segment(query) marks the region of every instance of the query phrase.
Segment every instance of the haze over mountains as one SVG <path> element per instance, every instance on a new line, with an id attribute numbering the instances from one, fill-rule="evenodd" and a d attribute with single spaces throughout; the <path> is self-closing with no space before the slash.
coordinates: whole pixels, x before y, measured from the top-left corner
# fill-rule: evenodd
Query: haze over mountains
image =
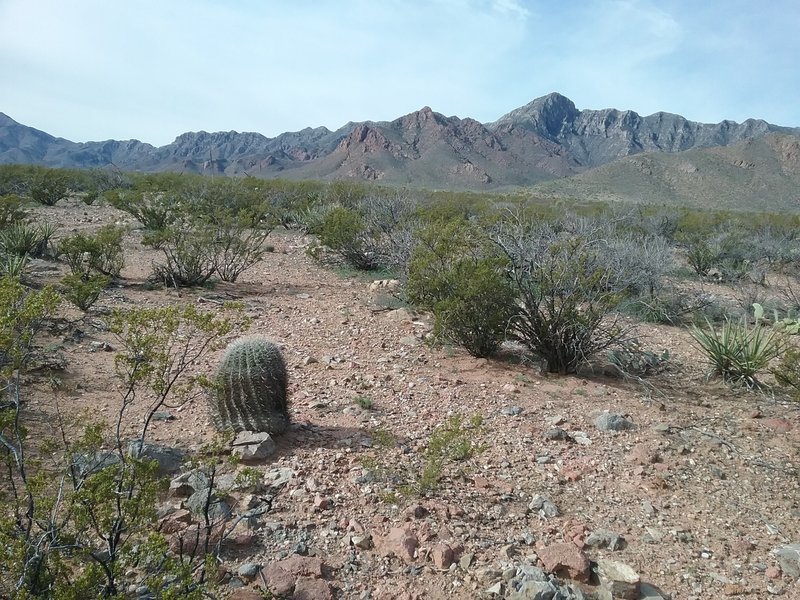
<path id="1" fill-rule="evenodd" d="M 737 205 L 746 205 L 765 195 L 778 194 L 780 206 L 800 211 L 800 128 L 783 127 L 755 119 L 707 124 L 690 121 L 681 116 L 662 112 L 643 117 L 630 110 L 578 110 L 568 98 L 554 92 L 513 110 L 492 123 L 482 123 L 470 118 L 445 117 L 427 107 L 389 122 L 348 123 L 334 132 L 324 127 L 284 133 L 272 139 L 257 133 L 217 132 L 191 132 L 180 135 L 170 144 L 158 148 L 136 140 L 75 143 L 22 125 L 0 112 L 0 163 L 30 163 L 61 167 L 101 167 L 109 165 L 132 171 L 176 171 L 300 179 L 348 179 L 377 181 L 385 184 L 435 188 L 489 190 L 541 184 L 535 188 L 547 194 L 617 200 L 725 204 L 710 191 L 728 185 Z"/>

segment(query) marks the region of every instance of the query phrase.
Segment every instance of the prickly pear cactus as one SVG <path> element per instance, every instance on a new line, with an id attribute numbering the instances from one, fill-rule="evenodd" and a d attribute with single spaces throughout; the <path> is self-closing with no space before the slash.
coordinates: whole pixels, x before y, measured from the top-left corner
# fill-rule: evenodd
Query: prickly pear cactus
<path id="1" fill-rule="evenodd" d="M 251 336 L 234 341 L 226 349 L 215 377 L 215 389 L 211 401 L 212 417 L 215 427 L 220 430 L 267 432 L 271 434 L 279 434 L 288 430 L 289 420 L 287 400 L 287 374 L 286 365 L 279 348 L 265 337 Z"/>

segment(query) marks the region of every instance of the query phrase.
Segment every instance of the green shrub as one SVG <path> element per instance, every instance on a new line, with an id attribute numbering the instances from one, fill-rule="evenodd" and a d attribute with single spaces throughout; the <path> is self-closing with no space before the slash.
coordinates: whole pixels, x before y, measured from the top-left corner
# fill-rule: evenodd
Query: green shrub
<path id="1" fill-rule="evenodd" d="M 406 494 L 427 495 L 436 490 L 442 477 L 445 466 L 449 463 L 454 463 L 465 461 L 472 458 L 486 449 L 477 439 L 483 430 L 483 420 L 481 416 L 476 414 L 467 423 L 459 413 L 449 417 L 446 422 L 435 429 L 428 442 L 421 471 L 414 476 L 411 481 L 402 488 Z"/>
<path id="2" fill-rule="evenodd" d="M 486 357 L 495 353 L 504 339 L 509 323 L 516 313 L 516 292 L 505 272 L 507 260 L 492 254 L 493 250 L 479 231 L 462 221 L 432 224 L 419 233 L 420 240 L 412 255 L 406 291 L 408 298 L 413 304 L 433 312 L 435 319 L 434 332 L 437 338 L 461 345 L 473 356 Z"/>
<path id="3" fill-rule="evenodd" d="M 114 225 L 107 225 L 102 227 L 94 234 L 83 234 L 79 233 L 63 238 L 58 245 L 58 254 L 64 258 L 73 274 L 87 274 L 93 271 L 112 277 L 119 277 L 124 264 L 124 254 L 122 245 L 125 229 Z"/>
<path id="4" fill-rule="evenodd" d="M 342 207 L 335 207 L 325 217 L 320 230 L 319 239 L 321 243 L 329 248 L 351 266 L 363 270 L 373 270 L 380 267 L 380 257 L 377 251 L 377 240 L 375 234 L 367 230 L 363 216 L 355 210 Z"/>
<path id="5" fill-rule="evenodd" d="M 22 208 L 22 200 L 18 195 L 4 195 L 0 196 L 0 232 L 15 223 L 25 220 L 26 216 L 26 212 Z"/>
<path id="6" fill-rule="evenodd" d="M 153 264 L 153 279 L 172 287 L 189 287 L 204 285 L 216 271 L 214 260 L 214 240 L 207 231 L 198 231 L 185 222 L 180 222 L 168 228 L 147 233 L 143 239 L 143 244 L 159 249 L 163 252 L 166 262 L 161 264 Z"/>
<path id="7" fill-rule="evenodd" d="M 63 277 L 61 283 L 64 288 L 62 294 L 67 300 L 85 312 L 94 305 L 102 292 L 109 283 L 111 279 L 104 275 L 89 275 L 72 273 Z"/>
<path id="8" fill-rule="evenodd" d="M 765 327 L 758 321 L 753 325 L 749 325 L 744 318 L 738 322 L 727 320 L 718 331 L 712 324 L 707 322 L 704 328 L 692 327 L 692 335 L 712 367 L 712 373 L 721 377 L 727 382 L 741 383 L 749 387 L 757 387 L 759 383 L 756 376 L 766 368 L 771 360 L 781 355 L 784 345 L 779 333 L 769 327 Z"/>
<path id="9" fill-rule="evenodd" d="M 30 182 L 28 193 L 33 200 L 45 206 L 53 206 L 60 200 L 64 198 L 68 195 L 70 179 L 67 171 L 60 169 L 50 169 L 42 168 L 36 173 Z"/>
<path id="10" fill-rule="evenodd" d="M 800 349 L 792 345 L 784 351 L 780 361 L 773 371 L 773 374 L 777 382 L 782 386 L 786 387 L 793 399 L 800 401 Z"/>
<path id="11" fill-rule="evenodd" d="M 536 224 L 518 213 L 497 224 L 493 237 L 508 259 L 510 274 L 517 293 L 519 309 L 509 328 L 510 334 L 544 361 L 547 371 L 563 374 L 575 372 L 579 364 L 598 352 L 615 346 L 625 340 L 626 332 L 614 316 L 614 312 L 631 287 L 625 270 L 620 270 L 618 262 L 607 260 L 608 249 L 603 236 L 589 229 L 582 235 L 564 231 L 558 224 Z"/>
<path id="12" fill-rule="evenodd" d="M 6 277 L 6 276 L 18 279 L 23 275 L 27 261 L 27 255 L 20 256 L 5 254 L 0 254 L 0 277 Z"/>
<path id="13" fill-rule="evenodd" d="M 129 214 L 138 220 L 146 230 L 157 231 L 164 229 L 173 223 L 177 214 L 181 211 L 184 200 L 179 193 L 174 190 L 164 191 L 159 190 L 125 189 L 113 189 L 105 192 L 105 197 L 112 206 Z"/>

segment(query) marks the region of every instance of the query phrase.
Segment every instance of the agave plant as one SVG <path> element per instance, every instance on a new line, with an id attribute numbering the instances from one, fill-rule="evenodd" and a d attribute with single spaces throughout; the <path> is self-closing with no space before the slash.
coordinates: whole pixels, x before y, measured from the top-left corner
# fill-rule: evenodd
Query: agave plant
<path id="1" fill-rule="evenodd" d="M 779 356 L 785 347 L 781 333 L 770 327 L 764 327 L 758 318 L 754 325 L 750 325 L 744 320 L 738 322 L 727 320 L 718 331 L 707 319 L 705 328 L 694 326 L 691 333 L 713 368 L 713 373 L 722 377 L 725 381 L 744 384 L 750 387 L 756 387 L 760 385 L 756 377 L 758 373 L 766 368 L 771 360 Z"/>

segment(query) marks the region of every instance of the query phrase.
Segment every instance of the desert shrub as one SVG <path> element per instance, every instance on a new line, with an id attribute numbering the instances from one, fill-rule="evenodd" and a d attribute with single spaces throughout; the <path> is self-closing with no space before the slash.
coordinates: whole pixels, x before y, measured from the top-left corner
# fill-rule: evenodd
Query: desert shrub
<path id="1" fill-rule="evenodd" d="M 759 383 L 756 376 L 766 368 L 771 360 L 779 356 L 783 350 L 783 342 L 779 334 L 773 328 L 763 326 L 758 320 L 754 325 L 749 325 L 745 319 L 738 321 L 728 320 L 718 329 L 708 322 L 705 327 L 692 327 L 692 335 L 712 367 L 712 373 L 720 377 L 727 382 L 741 383 L 749 387 L 757 387 Z"/>
<path id="2" fill-rule="evenodd" d="M 661 324 L 676 325 L 687 323 L 709 321 L 713 323 L 724 321 L 729 315 L 727 307 L 720 303 L 718 299 L 712 295 L 701 291 L 686 291 L 662 290 L 653 297 L 643 296 L 630 297 L 623 300 L 618 307 L 619 311 L 632 316 L 641 321 Z"/>
<path id="3" fill-rule="evenodd" d="M 0 409 L 0 431 L 4 444 L 3 463 L 13 480 L 0 511 L 0 543 L 4 552 L 3 568 L 0 572 L 0 596 L 18 598 L 120 598 L 131 585 L 145 583 L 156 598 L 207 598 L 209 586 L 202 573 L 204 555 L 219 552 L 209 544 L 209 534 L 194 553 L 173 553 L 156 529 L 156 503 L 164 483 L 156 472 L 156 463 L 143 459 L 140 444 L 125 444 L 120 429 L 127 424 L 133 405 L 141 405 L 145 416 L 139 428 L 139 439 L 144 442 L 152 415 L 169 400 L 180 403 L 191 399 L 199 378 L 187 376 L 186 370 L 234 329 L 231 319 L 199 312 L 193 307 L 173 307 L 115 312 L 108 323 L 122 350 L 115 356 L 115 370 L 121 395 L 113 430 L 91 421 L 75 442 L 67 442 L 66 427 L 75 427 L 85 416 L 77 415 L 74 420 L 57 410 L 52 423 L 56 435 L 50 440 L 28 434 L 19 374 L 36 327 L 53 309 L 52 301 L 42 297 L 45 292 L 26 292 L 17 284 L 0 283 L 0 302 L 10 320 L 0 319 L 0 348 L 7 359 L 1 372 L 7 384 L 15 393 L 8 396 L 12 401 Z"/>
<path id="4" fill-rule="evenodd" d="M 614 311 L 627 293 L 629 283 L 614 263 L 606 259 L 607 249 L 604 241 L 588 231 L 585 236 L 563 235 L 558 226 L 533 222 L 516 213 L 497 225 L 492 237 L 508 260 L 510 275 L 517 294 L 520 309 L 508 328 L 512 336 L 543 360 L 548 371 L 564 374 L 574 372 L 579 364 L 598 352 L 612 347 L 625 340 L 626 332 L 617 322 Z"/>
<path id="5" fill-rule="evenodd" d="M 317 235 L 321 233 L 324 222 L 330 212 L 337 208 L 341 208 L 342 205 L 319 202 L 314 202 L 304 206 L 300 207 L 291 212 L 290 220 L 293 227 L 298 228 L 306 234 Z"/>
<path id="6" fill-rule="evenodd" d="M 721 262 L 723 254 L 723 250 L 718 240 L 704 234 L 694 234 L 692 235 L 684 236 L 680 238 L 686 249 L 686 257 L 687 261 L 696 274 L 700 276 L 707 276 L 711 270 Z"/>
<path id="7" fill-rule="evenodd" d="M 0 232 L 15 223 L 25 220 L 26 214 L 22 207 L 22 200 L 18 195 L 9 194 L 0 196 Z"/>
<path id="8" fill-rule="evenodd" d="M 778 384 L 788 389 L 791 396 L 796 400 L 800 401 L 800 350 L 795 346 L 790 346 L 783 352 L 779 362 L 773 370 L 773 374 Z"/>
<path id="9" fill-rule="evenodd" d="M 267 218 L 257 218 L 250 214 L 234 214 L 230 213 L 221 214 L 199 226 L 202 235 L 212 240 L 211 259 L 216 272 L 223 281 L 235 282 L 239 275 L 260 261 L 267 250 L 264 243 L 274 227 L 274 222 Z"/>
<path id="10" fill-rule="evenodd" d="M 434 334 L 441 340 L 451 341 L 464 347 L 472 355 L 482 357 L 493 355 L 504 339 L 509 322 L 516 313 L 516 291 L 505 274 L 506 260 L 497 255 L 477 230 L 464 222 L 454 221 L 429 226 L 420 233 L 420 241 L 412 256 L 406 293 L 410 301 L 418 306 L 432 311 L 435 317 Z"/>
<path id="11" fill-rule="evenodd" d="M 83 234 L 79 233 L 63 238 L 58 245 L 58 254 L 64 258 L 73 274 L 87 274 L 93 271 L 112 277 L 119 277 L 121 271 L 124 266 L 124 253 L 122 247 L 122 242 L 125 232 L 124 228 L 113 225 L 102 226 L 95 234 Z"/>
<path id="12" fill-rule="evenodd" d="M 414 474 L 410 481 L 402 487 L 404 493 L 423 496 L 431 493 L 436 490 L 443 475 L 445 466 L 449 463 L 458 463 L 472 458 L 483 451 L 486 447 L 476 440 L 483 429 L 483 420 L 477 413 L 468 422 L 459 414 L 455 414 L 444 423 L 435 429 L 428 442 L 421 471 Z"/>
<path id="13" fill-rule="evenodd" d="M 37 225 L 18 220 L 0 232 L 0 253 L 21 257 L 26 256 L 37 258 L 45 256 L 48 252 L 50 241 L 56 230 L 55 226 L 47 222 Z"/>
<path id="14" fill-rule="evenodd" d="M 208 231 L 196 229 L 186 222 L 179 222 L 170 227 L 148 233 L 143 238 L 143 244 L 162 250 L 166 262 L 153 265 L 153 279 L 171 287 L 189 287 L 204 285 L 215 272 L 213 239 Z"/>
<path id="15" fill-rule="evenodd" d="M 102 292 L 109 283 L 111 279 L 105 275 L 89 274 L 79 274 L 73 273 L 62 277 L 61 284 L 63 288 L 62 295 L 69 301 L 80 309 L 86 311 L 94 305 Z"/>
<path id="16" fill-rule="evenodd" d="M 161 190 L 139 189 L 113 189 L 106 192 L 105 197 L 112 206 L 129 214 L 138 220 L 146 230 L 159 231 L 171 225 L 184 208 L 184 200 L 179 192 L 171 189 L 165 191 Z"/>
<path id="17" fill-rule="evenodd" d="M 649 235 L 635 234 L 629 234 L 620 236 L 609 236 L 605 253 L 606 260 L 613 264 L 611 268 L 617 273 L 617 277 L 625 288 L 628 294 L 644 297 L 651 300 L 660 292 L 665 278 L 675 267 L 675 262 L 673 250 L 664 238 Z"/>
<path id="18" fill-rule="evenodd" d="M 380 266 L 380 255 L 378 251 L 378 236 L 376 232 L 369 231 L 362 215 L 354 209 L 342 207 L 335 207 L 325 216 L 319 235 L 320 242 L 331 250 L 349 265 L 362 270 L 374 270 Z"/>
<path id="19" fill-rule="evenodd" d="M 38 203 L 47 206 L 53 206 L 60 200 L 66 197 L 69 191 L 70 178 L 67 171 L 60 169 L 50 169 L 42 168 L 37 171 L 30 182 L 29 187 L 27 191 L 29 196 Z"/>

